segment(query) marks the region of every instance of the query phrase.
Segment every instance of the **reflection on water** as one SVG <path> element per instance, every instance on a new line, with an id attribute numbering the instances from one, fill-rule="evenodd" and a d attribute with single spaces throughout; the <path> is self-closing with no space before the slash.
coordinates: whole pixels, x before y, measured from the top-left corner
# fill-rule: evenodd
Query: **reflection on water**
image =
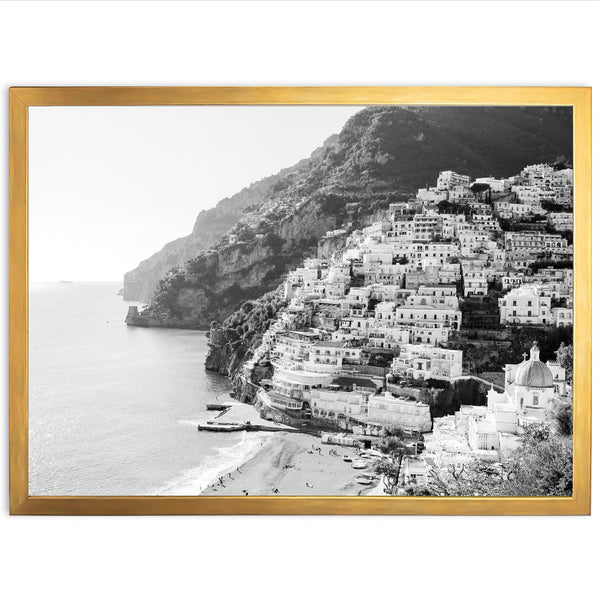
<path id="1" fill-rule="evenodd" d="M 123 323 L 128 305 L 117 294 L 119 283 L 76 284 L 32 284 L 30 291 L 30 384 L 29 412 L 30 432 L 30 494 L 35 495 L 131 495 L 160 493 L 168 483 L 169 494 L 190 493 L 189 472 L 205 465 L 213 467 L 226 450 L 240 444 L 241 434 L 216 437 L 196 430 L 196 422 L 205 417 L 204 404 L 230 388 L 227 379 L 204 370 L 203 365 L 208 346 L 205 332 L 158 329 L 129 328 Z M 178 476 L 183 482 L 180 490 L 177 484 Z"/>

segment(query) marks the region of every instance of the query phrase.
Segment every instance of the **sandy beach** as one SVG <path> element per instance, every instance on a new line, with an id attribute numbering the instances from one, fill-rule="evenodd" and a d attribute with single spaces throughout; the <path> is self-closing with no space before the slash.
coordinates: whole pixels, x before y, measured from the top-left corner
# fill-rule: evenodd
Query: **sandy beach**
<path id="1" fill-rule="evenodd" d="M 351 464 L 342 459 L 343 455 L 356 456 L 356 449 L 322 444 L 319 438 L 307 434 L 291 432 L 277 432 L 268 440 L 264 442 L 264 446 L 248 461 L 232 472 L 223 476 L 223 486 L 217 481 L 202 491 L 202 495 L 219 495 L 223 496 L 242 495 L 274 495 L 274 489 L 280 495 L 358 495 L 361 491 L 364 495 L 370 491 L 353 480 L 362 472 L 352 468 Z M 338 456 L 329 454 L 332 449 L 336 451 Z M 312 448 L 321 448 L 320 453 Z"/>

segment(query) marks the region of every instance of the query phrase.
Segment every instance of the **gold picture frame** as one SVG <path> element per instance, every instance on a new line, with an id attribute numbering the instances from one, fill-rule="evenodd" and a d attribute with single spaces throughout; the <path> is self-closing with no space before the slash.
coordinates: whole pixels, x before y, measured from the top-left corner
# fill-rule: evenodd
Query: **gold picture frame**
<path id="1" fill-rule="evenodd" d="M 542 515 L 590 514 L 591 406 L 591 89 L 584 87 L 16 87 L 9 90 L 9 384 L 10 514 L 69 515 L 228 514 L 367 514 Z M 242 105 L 504 105 L 573 106 L 574 219 L 574 430 L 573 435 L 574 485 L 572 497 L 213 497 L 206 496 L 180 497 L 129 496 L 103 497 L 52 497 L 30 496 L 28 492 L 28 110 L 30 106 L 183 105 L 230 105 Z"/>

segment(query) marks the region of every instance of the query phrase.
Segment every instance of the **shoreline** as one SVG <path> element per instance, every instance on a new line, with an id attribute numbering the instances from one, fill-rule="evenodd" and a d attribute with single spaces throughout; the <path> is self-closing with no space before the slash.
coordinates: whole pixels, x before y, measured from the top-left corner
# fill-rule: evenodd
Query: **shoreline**
<path id="1" fill-rule="evenodd" d="M 269 441 L 232 469 L 225 469 L 208 485 L 202 488 L 199 495 L 226 496 L 356 496 L 366 494 L 375 490 L 377 486 L 366 486 L 357 483 L 354 478 L 364 472 L 353 468 L 350 463 L 343 460 L 344 456 L 353 457 L 357 455 L 357 449 L 323 444 L 319 438 L 306 433 L 293 431 L 272 433 Z"/>
<path id="2" fill-rule="evenodd" d="M 216 484 L 220 478 L 225 478 L 230 473 L 236 472 L 249 463 L 260 453 L 267 450 L 274 440 L 275 433 L 265 432 L 251 432 L 251 439 L 245 439 L 249 436 L 248 432 L 244 432 L 244 437 L 234 448 L 239 445 L 252 445 L 243 455 L 226 463 L 224 462 L 220 465 L 214 468 L 210 474 L 210 480 L 204 475 L 205 481 L 201 483 L 197 495 L 205 495 L 206 490 Z M 214 434 L 218 436 L 224 434 Z"/>
<path id="3" fill-rule="evenodd" d="M 253 458 L 270 440 L 271 433 L 259 432 L 242 432 L 242 438 L 233 445 L 215 446 L 216 454 L 202 459 L 197 465 L 186 470 L 164 484 L 150 495 L 165 496 L 188 496 L 201 495 L 205 489 L 221 476 L 234 471 Z"/>

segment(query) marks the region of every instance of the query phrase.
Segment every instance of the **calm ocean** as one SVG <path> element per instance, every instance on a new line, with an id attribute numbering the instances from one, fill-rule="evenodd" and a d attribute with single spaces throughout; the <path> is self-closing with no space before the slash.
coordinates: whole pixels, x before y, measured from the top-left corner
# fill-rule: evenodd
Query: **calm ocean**
<path id="1" fill-rule="evenodd" d="M 197 432 L 197 422 L 208 417 L 205 404 L 229 389 L 228 379 L 205 371 L 203 365 L 208 346 L 205 332 L 126 327 L 124 320 L 128 305 L 118 294 L 120 283 L 76 283 L 72 284 L 34 284 L 30 285 L 29 391 L 29 491 L 31 495 L 194 495 L 219 474 L 239 463 L 261 443 L 258 434 Z"/>

